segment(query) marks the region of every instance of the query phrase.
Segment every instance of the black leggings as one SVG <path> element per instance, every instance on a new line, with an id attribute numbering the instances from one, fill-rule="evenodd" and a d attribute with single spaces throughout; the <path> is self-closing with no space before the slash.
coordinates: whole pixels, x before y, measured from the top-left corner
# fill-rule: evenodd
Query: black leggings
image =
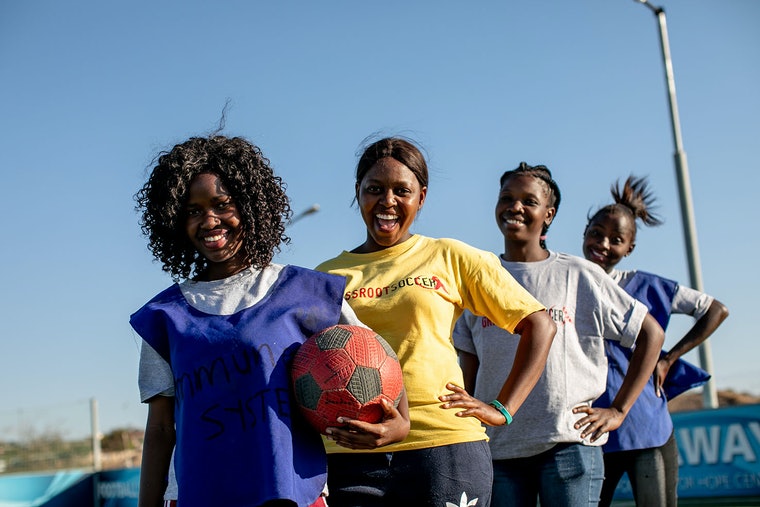
<path id="1" fill-rule="evenodd" d="M 605 475 L 599 507 L 606 507 L 610 506 L 617 486 L 624 473 L 628 474 L 636 504 L 644 506 L 649 505 L 676 507 L 677 501 L 678 469 L 678 450 L 675 438 L 672 433 L 667 442 L 660 447 L 637 450 L 604 453 Z"/>

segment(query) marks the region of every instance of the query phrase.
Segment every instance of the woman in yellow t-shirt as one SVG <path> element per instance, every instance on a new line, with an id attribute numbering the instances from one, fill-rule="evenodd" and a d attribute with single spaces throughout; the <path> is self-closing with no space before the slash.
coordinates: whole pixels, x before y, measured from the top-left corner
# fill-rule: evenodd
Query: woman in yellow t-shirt
<path id="1" fill-rule="evenodd" d="M 483 423 L 491 426 L 509 424 L 541 375 L 556 328 L 544 308 L 504 270 L 496 256 L 452 239 L 434 239 L 410 233 L 410 228 L 424 204 L 428 185 L 428 168 L 422 153 L 412 142 L 401 138 L 384 138 L 365 148 L 356 168 L 355 197 L 366 226 L 366 242 L 319 265 L 316 269 L 347 277 L 345 297 L 361 321 L 386 339 L 394 348 L 401 362 L 409 404 L 409 420 L 389 406 L 383 421 L 375 425 L 345 418 L 343 428 L 329 428 L 327 432 L 329 506 L 468 505 L 489 505 L 492 482 L 492 464 Z M 476 401 L 462 387 L 464 383 L 451 338 L 452 327 L 465 308 L 488 318 L 490 322 L 520 336 L 516 362 L 496 400 Z M 410 425 L 408 437 L 401 439 Z"/>

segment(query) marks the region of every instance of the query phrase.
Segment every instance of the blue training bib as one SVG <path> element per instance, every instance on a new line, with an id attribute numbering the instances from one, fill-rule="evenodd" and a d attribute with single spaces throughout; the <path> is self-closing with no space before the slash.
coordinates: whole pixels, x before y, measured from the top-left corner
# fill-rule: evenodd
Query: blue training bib
<path id="1" fill-rule="evenodd" d="M 663 397 L 658 397 L 655 392 L 653 375 L 649 380 L 620 427 L 614 431 L 610 432 L 608 441 L 603 447 L 604 452 L 610 452 L 658 447 L 664 445 L 673 431 L 673 426 L 667 406 L 667 401 L 688 390 L 701 385 L 709 379 L 710 375 L 699 367 L 679 358 L 670 369 L 663 385 Z M 677 289 L 677 283 L 650 273 L 637 271 L 628 281 L 624 289 L 632 296 L 646 305 L 651 315 L 655 318 L 662 328 L 666 329 L 670 318 L 673 298 Z M 605 393 L 594 402 L 594 406 L 609 407 L 623 382 L 632 354 L 631 349 L 623 347 L 618 342 L 605 340 L 605 350 L 608 361 L 607 387 Z M 662 350 L 661 357 L 666 353 Z"/>
<path id="2" fill-rule="evenodd" d="M 177 436 L 175 468 L 179 489 L 178 498 L 184 507 L 219 505 L 253 506 L 273 499 L 291 499 L 299 505 L 308 505 L 318 498 L 326 482 L 326 459 L 321 436 L 301 418 L 292 395 L 289 367 L 295 350 L 312 334 L 339 322 L 345 278 L 292 266 L 286 266 L 266 296 L 255 305 L 231 315 L 210 315 L 190 307 L 176 284 L 158 295 L 132 316 L 130 322 L 135 329 L 171 366 L 175 380 L 175 417 Z"/>

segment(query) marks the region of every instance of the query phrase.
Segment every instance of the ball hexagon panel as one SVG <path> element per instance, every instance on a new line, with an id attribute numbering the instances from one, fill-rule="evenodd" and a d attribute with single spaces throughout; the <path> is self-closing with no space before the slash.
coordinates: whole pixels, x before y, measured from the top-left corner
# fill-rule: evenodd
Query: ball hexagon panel
<path id="1" fill-rule="evenodd" d="M 338 426 L 337 417 L 342 416 L 374 423 L 381 421 L 384 413 L 381 403 L 382 397 L 398 406 L 403 387 L 401 369 L 396 356 L 391 347 L 380 337 L 370 330 L 362 327 L 339 325 L 327 329 L 309 338 L 296 352 L 291 372 L 296 401 L 307 420 L 322 433 L 328 426 Z"/>

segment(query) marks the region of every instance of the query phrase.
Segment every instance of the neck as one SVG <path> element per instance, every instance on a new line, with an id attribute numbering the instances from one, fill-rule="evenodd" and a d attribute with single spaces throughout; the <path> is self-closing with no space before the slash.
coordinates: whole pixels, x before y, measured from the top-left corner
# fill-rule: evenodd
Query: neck
<path id="1" fill-rule="evenodd" d="M 544 260 L 548 258 L 549 252 L 540 247 L 537 241 L 525 243 L 521 242 L 513 242 L 505 240 L 505 247 L 502 256 L 504 260 L 512 262 L 536 262 Z"/>
<path id="2" fill-rule="evenodd" d="M 413 237 L 413 234 L 409 233 L 395 243 L 388 245 L 383 245 L 375 241 L 375 240 L 368 232 L 366 241 L 362 244 L 352 250 L 351 249 L 351 253 L 371 253 L 376 252 L 399 245 L 407 241 Z"/>
<path id="3" fill-rule="evenodd" d="M 251 266 L 251 262 L 245 262 L 237 264 L 223 266 L 219 266 L 212 263 L 197 277 L 197 281 L 212 281 L 219 280 L 230 277 L 237 274 Z"/>

